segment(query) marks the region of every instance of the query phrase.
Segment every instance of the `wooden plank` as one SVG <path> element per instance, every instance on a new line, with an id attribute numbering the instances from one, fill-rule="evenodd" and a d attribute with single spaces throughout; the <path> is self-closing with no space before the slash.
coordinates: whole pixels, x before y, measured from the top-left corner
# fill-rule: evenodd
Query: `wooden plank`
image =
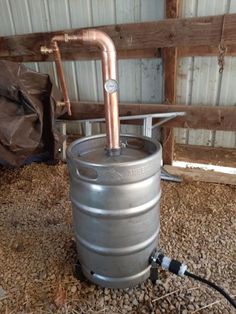
<path id="1" fill-rule="evenodd" d="M 178 161 L 182 161 L 196 163 L 211 164 L 221 166 L 232 167 L 236 168 L 236 149 L 223 148 L 217 147 L 211 147 L 196 145 L 175 144 L 175 154 L 174 159 Z"/>
<path id="2" fill-rule="evenodd" d="M 184 182 L 199 181 L 203 182 L 216 183 L 231 185 L 236 185 L 236 175 L 232 174 L 220 173 L 221 172 L 210 171 L 199 169 L 187 168 L 183 168 L 166 165 L 164 168 L 171 174 L 179 176 L 183 179 Z"/>
<path id="3" fill-rule="evenodd" d="M 223 17 L 225 16 L 224 37 L 224 41 L 225 45 L 229 45 L 236 44 L 236 14 L 221 15 L 204 17 L 175 19 L 168 19 L 160 21 L 124 24 L 101 26 L 98 28 L 104 31 L 112 38 L 119 53 L 124 50 L 126 55 L 128 50 L 140 50 L 153 49 L 167 47 L 186 47 L 211 46 L 218 47 L 221 38 Z M 5 37 L 0 37 L 0 59 L 14 58 L 19 61 L 48 61 L 51 57 L 42 56 L 39 48 L 43 45 L 48 45 L 52 36 L 65 33 L 73 34 L 77 33 L 80 29 L 61 30 L 60 31 L 43 33 L 38 33 Z M 62 58 L 69 60 L 82 58 L 93 59 L 98 49 L 91 47 L 85 47 L 78 43 L 70 43 L 70 45 L 61 43 Z"/>
<path id="4" fill-rule="evenodd" d="M 169 104 L 174 104 L 176 101 L 176 87 L 177 65 L 177 48 L 164 48 L 163 51 L 164 73 L 164 87 L 165 101 Z M 174 148 L 174 130 L 171 128 L 164 128 L 162 134 L 163 156 L 163 163 L 171 165 L 173 160 Z M 180 2 L 179 0 L 166 0 L 166 18 L 177 18 L 179 14 L 179 10 Z"/>
<path id="5" fill-rule="evenodd" d="M 175 104 L 176 105 L 160 104 L 143 104 L 121 103 L 119 107 L 120 116 L 150 114 L 150 113 L 173 112 L 173 110 L 176 112 L 186 112 L 185 116 L 176 118 L 166 123 L 164 127 L 176 127 L 185 128 L 202 129 L 215 130 L 236 131 L 236 108 L 233 106 L 191 106 Z M 63 118 L 71 120 L 84 119 L 103 118 L 105 115 L 104 110 L 104 106 L 102 103 L 86 102 L 72 102 L 72 116 L 65 115 Z M 136 124 L 141 122 L 134 121 L 131 123 Z"/>
<path id="6" fill-rule="evenodd" d="M 138 59 L 143 58 L 147 59 L 154 58 L 161 58 L 161 49 L 153 48 L 149 48 L 147 49 L 121 50 L 117 50 L 117 59 Z M 62 58 L 64 61 L 87 60 L 97 60 L 101 59 L 100 51 L 94 51 L 86 50 L 88 51 L 78 49 L 73 51 L 71 48 L 69 51 L 63 52 Z M 17 62 L 43 62 L 54 61 L 53 55 L 41 55 L 41 57 L 37 51 L 34 55 L 17 55 L 1 56 L 1 45 L 0 48 L 0 60 L 5 60 Z"/>
<path id="7" fill-rule="evenodd" d="M 219 55 L 219 51 L 218 47 L 210 46 L 199 46 L 197 47 L 180 47 L 178 50 L 178 57 L 201 56 L 217 56 Z M 236 45 L 228 45 L 227 47 L 226 56 L 236 56 Z"/>
<path id="8" fill-rule="evenodd" d="M 142 59 L 160 58 L 163 54 L 164 48 L 150 48 L 148 49 L 120 50 L 118 48 L 117 55 L 117 59 L 137 59 L 144 58 Z M 178 48 L 178 57 L 201 56 L 218 56 L 219 52 L 218 47 L 205 46 L 201 46 L 197 47 L 182 47 Z M 70 51 L 63 53 L 63 61 L 84 60 L 100 60 L 100 54 L 98 50 L 93 52 L 89 51 Z M 39 56 L 39 53 L 34 55 L 18 55 L 0 56 L 0 60 L 4 59 L 9 61 L 20 62 L 35 62 L 39 61 L 44 62 L 53 61 L 53 55 L 45 56 Z M 236 45 L 227 46 L 226 56 L 236 56 Z M 1 46 L 0 48 L 0 55 L 1 53 Z"/>

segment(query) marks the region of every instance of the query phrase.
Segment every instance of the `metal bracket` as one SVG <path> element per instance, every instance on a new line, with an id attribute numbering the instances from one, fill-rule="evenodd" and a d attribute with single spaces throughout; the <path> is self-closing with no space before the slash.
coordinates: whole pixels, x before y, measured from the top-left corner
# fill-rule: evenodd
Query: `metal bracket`
<path id="1" fill-rule="evenodd" d="M 60 153 L 61 153 L 61 158 L 64 162 L 66 159 L 66 150 L 67 146 L 66 137 L 66 123 L 63 121 L 58 120 L 59 124 L 58 122 L 58 128 L 61 134 L 62 133 L 64 137 L 64 138 L 62 146 L 62 149 Z"/>
<path id="2" fill-rule="evenodd" d="M 151 138 L 152 136 L 152 117 L 150 116 L 146 117 L 143 120 L 143 135 Z"/>
<path id="3" fill-rule="evenodd" d="M 92 123 L 89 121 L 87 121 L 83 124 L 85 124 L 85 135 L 87 136 L 91 136 L 92 134 Z"/>
<path id="4" fill-rule="evenodd" d="M 162 167 L 161 172 L 161 179 L 166 181 L 170 181 L 179 183 L 183 181 L 182 180 L 181 177 L 180 177 L 176 175 L 171 174 Z"/>

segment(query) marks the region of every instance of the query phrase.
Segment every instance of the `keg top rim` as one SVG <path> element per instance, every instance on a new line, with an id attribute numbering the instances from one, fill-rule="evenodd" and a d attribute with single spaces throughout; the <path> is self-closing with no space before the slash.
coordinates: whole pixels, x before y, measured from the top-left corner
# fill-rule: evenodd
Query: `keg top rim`
<path id="1" fill-rule="evenodd" d="M 160 143 L 150 138 L 142 136 L 126 134 L 121 134 L 120 138 L 128 144 L 128 140 L 139 140 L 144 143 L 152 145 L 152 150 L 148 151 L 143 151 L 143 156 L 138 157 L 137 159 L 129 160 L 122 160 L 117 157 L 107 163 L 102 163 L 96 160 L 88 160 L 80 158 L 78 152 L 78 145 L 82 146 L 81 145 L 91 140 L 101 139 L 102 138 L 106 138 L 106 134 L 101 134 L 93 136 L 84 137 L 77 140 L 73 142 L 68 146 L 67 151 L 67 158 L 75 160 L 82 164 L 84 164 L 99 167 L 116 166 L 129 166 L 145 163 L 152 160 L 156 158 L 157 155 L 161 154 L 162 149 Z M 106 156 L 105 149 L 104 150 L 104 156 Z M 136 150 L 139 151 L 137 146 Z M 76 147 L 77 150 L 75 151 Z"/>

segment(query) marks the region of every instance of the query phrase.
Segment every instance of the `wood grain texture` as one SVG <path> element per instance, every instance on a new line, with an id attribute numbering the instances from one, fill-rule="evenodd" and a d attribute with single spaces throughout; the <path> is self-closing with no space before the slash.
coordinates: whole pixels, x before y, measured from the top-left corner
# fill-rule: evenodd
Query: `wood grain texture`
<path id="1" fill-rule="evenodd" d="M 161 58 L 161 49 L 151 48 L 146 49 L 117 50 L 117 59 L 138 59 L 142 58 L 146 59 L 155 58 Z M 61 58 L 65 61 L 88 60 L 101 60 L 101 55 L 99 51 L 94 51 L 77 49 L 71 50 L 73 49 L 68 49 L 68 51 L 64 51 Z M 34 55 L 27 54 L 29 55 L 17 55 L 1 56 L 1 46 L 0 48 L 0 59 L 12 61 L 17 62 L 43 62 L 54 61 L 53 55 L 40 55 L 36 51 Z"/>
<path id="2" fill-rule="evenodd" d="M 176 101 L 176 92 L 177 60 L 177 48 L 163 48 L 164 74 L 164 86 L 165 102 L 169 104 L 174 104 Z M 174 130 L 170 128 L 164 128 L 162 134 L 163 156 L 163 161 L 164 165 L 167 164 L 171 165 L 173 160 L 174 150 Z M 180 2 L 179 0 L 166 0 L 166 18 L 177 18 L 179 14 L 179 10 Z"/>
<path id="3" fill-rule="evenodd" d="M 172 112 L 186 112 L 186 115 L 181 117 L 176 118 L 166 123 L 164 127 L 174 127 L 187 128 L 200 129 L 215 130 L 236 131 L 236 108 L 232 106 L 191 106 L 175 104 L 176 105 L 160 104 L 144 104 L 124 103 L 120 103 L 119 108 L 120 116 L 138 115 L 155 113 Z M 104 103 L 84 102 L 72 102 L 72 116 L 66 115 L 62 118 L 72 120 L 102 118 L 104 118 Z M 140 121 L 132 121 L 133 124 L 140 124 Z M 156 121 L 154 118 L 154 124 Z"/>
<path id="4" fill-rule="evenodd" d="M 199 182 L 199 181 L 203 182 L 216 183 L 232 185 L 236 185 L 236 175 L 217 172 L 204 170 L 200 169 L 187 168 L 183 168 L 166 165 L 164 168 L 171 174 L 179 176 L 186 182 L 196 181 Z"/>
<path id="5" fill-rule="evenodd" d="M 218 47 L 210 46 L 199 46 L 197 47 L 182 47 L 178 49 L 178 57 L 201 56 L 218 56 L 219 54 L 219 49 Z M 236 56 L 236 45 L 228 45 L 227 47 L 226 56 Z"/>
<path id="6" fill-rule="evenodd" d="M 117 59 L 137 59 L 144 58 L 142 59 L 160 58 L 163 54 L 163 50 L 166 48 L 157 48 L 139 49 L 121 50 L 117 49 Z M 201 46 L 195 47 L 182 47 L 178 48 L 178 57 L 201 56 L 219 56 L 219 51 L 218 47 L 206 46 Z M 11 55 L 9 54 L 0 56 L 0 60 L 3 59 L 16 62 L 38 62 L 36 61 L 44 62 L 53 61 L 53 55 L 45 56 L 40 56 L 37 52 L 33 55 L 34 54 L 18 54 Z M 63 52 L 62 58 L 64 61 L 87 60 L 100 60 L 100 51 L 79 51 L 69 51 Z M 226 56 L 236 56 L 236 44 L 227 46 Z M 1 53 L 1 46 L 0 48 L 0 55 Z"/>
<path id="7" fill-rule="evenodd" d="M 118 50 L 118 54 L 122 55 L 121 51 L 123 51 L 125 56 L 129 55 L 129 50 L 137 51 L 149 49 L 154 49 L 166 47 L 192 47 L 207 46 L 218 47 L 221 37 L 221 28 L 223 19 L 223 15 L 200 17 L 195 18 L 169 19 L 160 21 L 111 25 L 97 27 L 106 32 L 113 40 Z M 14 36 L 0 37 L 0 58 L 21 61 L 45 61 L 52 60 L 47 56 L 42 56 L 39 48 L 43 45 L 48 45 L 52 36 L 66 33 L 71 34 L 75 34 L 81 29 L 70 29 L 53 32 L 45 32 Z M 82 47 L 81 44 L 75 42 L 70 44 L 61 44 L 61 48 L 62 58 L 66 60 L 85 59 L 94 59 L 97 55 L 98 49 L 90 47 Z M 224 41 L 226 46 L 236 44 L 236 14 L 225 14 Z"/>
<path id="8" fill-rule="evenodd" d="M 236 149 L 223 148 L 217 147 L 209 147 L 197 145 L 175 144 L 175 154 L 174 159 L 180 161 L 191 162 L 196 163 L 211 164 L 221 166 L 232 167 L 236 168 Z"/>

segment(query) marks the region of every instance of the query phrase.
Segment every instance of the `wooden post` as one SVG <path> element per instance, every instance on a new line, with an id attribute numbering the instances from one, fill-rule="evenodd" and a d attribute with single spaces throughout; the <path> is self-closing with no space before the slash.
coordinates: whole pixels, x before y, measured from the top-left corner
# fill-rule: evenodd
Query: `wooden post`
<path id="1" fill-rule="evenodd" d="M 163 51 L 164 73 L 164 78 L 165 102 L 168 104 L 174 104 L 176 99 L 176 83 L 177 61 L 177 48 L 164 48 Z M 163 147 L 163 163 L 166 164 L 171 165 L 173 160 L 174 150 L 174 130 L 166 127 L 163 131 L 163 143 L 162 141 Z M 180 0 L 166 0 L 166 18 L 177 18 L 179 15 Z"/>

